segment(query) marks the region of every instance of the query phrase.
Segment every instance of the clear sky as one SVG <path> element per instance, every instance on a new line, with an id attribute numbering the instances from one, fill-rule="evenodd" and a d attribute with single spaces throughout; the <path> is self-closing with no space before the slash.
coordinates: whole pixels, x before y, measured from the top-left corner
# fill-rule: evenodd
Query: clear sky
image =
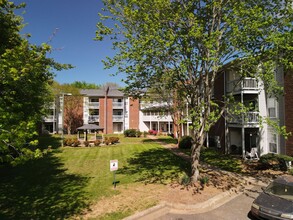
<path id="1" fill-rule="evenodd" d="M 24 22 L 28 25 L 24 28 L 23 33 L 29 33 L 32 35 L 30 42 L 39 45 L 44 42 L 48 42 L 55 31 L 56 33 L 50 43 L 54 50 L 50 56 L 54 58 L 58 62 L 72 64 L 76 68 L 69 70 L 56 72 L 55 80 L 60 83 L 70 83 L 76 81 L 85 81 L 89 83 L 102 84 L 109 82 L 114 82 L 123 85 L 121 80 L 124 76 L 122 73 L 117 76 L 110 76 L 110 74 L 115 73 L 117 69 L 105 70 L 102 61 L 107 56 L 112 56 L 114 52 L 111 48 L 111 43 L 108 41 L 101 42 L 92 40 L 95 37 L 96 25 L 99 20 L 98 14 L 103 6 L 102 0 L 10 0 L 18 4 L 22 2 L 26 3 L 24 18 Z"/>

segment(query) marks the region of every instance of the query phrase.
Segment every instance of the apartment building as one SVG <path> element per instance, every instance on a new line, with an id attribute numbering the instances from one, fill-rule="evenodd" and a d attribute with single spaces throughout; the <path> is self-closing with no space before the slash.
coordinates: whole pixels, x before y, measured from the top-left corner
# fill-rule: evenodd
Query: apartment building
<path id="1" fill-rule="evenodd" d="M 227 153 L 243 155 L 252 148 L 257 148 L 259 156 L 270 152 L 291 155 L 293 155 L 293 137 L 291 136 L 286 140 L 277 133 L 275 129 L 266 123 L 260 123 L 260 120 L 264 121 L 265 118 L 269 118 L 280 126 L 286 125 L 288 131 L 293 131 L 293 83 L 292 74 L 284 73 L 282 68 L 276 69 L 276 79 L 280 84 L 284 86 L 285 95 L 278 97 L 272 97 L 267 94 L 263 84 L 258 80 L 252 77 L 245 77 L 240 78 L 239 70 L 229 69 L 220 72 L 217 77 L 214 89 L 213 98 L 221 103 L 223 97 L 229 94 L 233 96 L 235 103 L 239 102 L 248 107 L 249 111 L 245 114 L 239 115 L 233 115 L 228 110 L 208 132 L 208 145 L 220 148 L 223 152 Z M 79 91 L 83 97 L 83 124 L 95 124 L 104 129 L 104 133 L 108 134 L 113 133 L 122 133 L 127 129 L 138 129 L 141 131 L 146 131 L 153 130 L 165 133 L 170 133 L 184 135 L 189 135 L 190 131 L 189 126 L 191 122 L 187 120 L 185 124 L 177 124 L 178 117 L 171 115 L 168 109 L 168 103 L 160 102 L 149 102 L 133 99 L 124 95 L 119 89 L 108 87 L 105 89 L 87 89 Z M 62 115 L 60 110 L 56 109 L 56 105 L 52 105 L 50 109 L 50 114 L 45 118 L 44 127 L 51 133 L 60 131 L 62 124 Z M 185 111 L 180 114 L 188 117 L 188 107 L 187 105 Z M 62 106 L 63 100 L 59 100 L 61 104 L 58 106 Z"/>
<path id="2" fill-rule="evenodd" d="M 83 120 L 84 124 L 95 124 L 104 129 L 104 134 L 115 133 L 123 133 L 127 129 L 139 129 L 139 100 L 135 100 L 129 97 L 125 97 L 123 93 L 116 88 L 107 87 L 106 89 L 89 89 L 81 90 L 80 92 L 83 96 Z"/>
<path id="3" fill-rule="evenodd" d="M 139 121 L 139 127 L 140 131 L 147 131 L 152 130 L 160 132 L 165 134 L 169 134 L 173 133 L 173 121 L 171 113 L 168 110 L 169 106 L 168 108 L 169 103 L 163 102 L 151 102 L 142 101 L 140 102 Z"/>
<path id="4" fill-rule="evenodd" d="M 244 77 L 240 78 L 240 73 L 232 69 L 220 72 L 216 81 L 214 91 L 214 99 L 222 101 L 224 96 L 231 95 L 233 96 L 235 104 L 239 102 L 246 106 L 249 110 L 246 114 L 236 115 L 231 114 L 228 110 L 222 118 L 213 126 L 209 132 L 209 137 L 214 140 L 214 143 L 225 152 L 234 154 L 245 155 L 246 152 L 250 152 L 251 148 L 257 148 L 258 154 L 275 153 L 293 155 L 293 140 L 290 136 L 286 141 L 272 126 L 265 122 L 265 119 L 268 118 L 280 126 L 287 126 L 287 131 L 292 131 L 293 113 L 291 109 L 293 103 L 291 98 L 293 94 L 293 80 L 288 74 L 284 73 L 282 68 L 276 68 L 275 75 L 277 81 L 280 85 L 284 85 L 285 95 L 276 97 L 271 96 L 266 92 L 262 82 L 252 77 Z"/>

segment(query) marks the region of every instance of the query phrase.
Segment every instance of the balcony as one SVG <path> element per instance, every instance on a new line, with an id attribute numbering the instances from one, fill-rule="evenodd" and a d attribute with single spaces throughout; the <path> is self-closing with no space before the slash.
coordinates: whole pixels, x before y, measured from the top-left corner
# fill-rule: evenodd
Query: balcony
<path id="1" fill-rule="evenodd" d="M 124 120 L 123 115 L 113 115 L 113 119 L 112 117 L 114 123 L 115 122 L 123 122 L 123 118 Z"/>
<path id="2" fill-rule="evenodd" d="M 88 119 L 88 122 L 91 123 L 95 122 L 99 122 L 99 115 L 90 115 Z"/>
<path id="3" fill-rule="evenodd" d="M 99 102 L 89 102 L 89 109 L 98 109 L 99 107 Z"/>
<path id="4" fill-rule="evenodd" d="M 244 122 L 241 115 L 232 115 L 228 117 L 228 122 L 229 124 L 244 125 L 250 125 L 250 126 L 254 125 L 258 125 L 259 123 L 259 112 L 246 112 L 244 116 Z"/>
<path id="5" fill-rule="evenodd" d="M 56 117 L 53 115 L 46 115 L 48 116 L 44 117 L 44 121 L 47 122 L 55 122 L 56 121 Z"/>
<path id="6" fill-rule="evenodd" d="M 244 79 L 240 81 L 240 79 L 235 80 L 227 82 L 227 86 L 226 90 L 229 94 L 230 92 L 237 93 L 242 91 L 254 93 L 256 92 L 257 93 L 259 89 L 259 86 L 257 81 L 255 78 L 245 77 Z"/>
<path id="7" fill-rule="evenodd" d="M 113 109 L 117 108 L 115 109 L 119 108 L 118 109 L 125 107 L 123 105 L 123 102 L 113 102 L 112 105 Z"/>

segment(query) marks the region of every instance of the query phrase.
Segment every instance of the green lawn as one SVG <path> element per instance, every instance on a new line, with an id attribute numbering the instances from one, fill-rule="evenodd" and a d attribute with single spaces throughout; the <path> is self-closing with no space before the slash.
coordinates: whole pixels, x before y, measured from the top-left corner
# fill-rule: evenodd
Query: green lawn
<path id="1" fill-rule="evenodd" d="M 0 168 L 1 179 L 0 186 L 0 219 L 60 219 L 71 218 L 85 210 L 92 204 L 104 197 L 110 197 L 119 192 L 119 187 L 123 185 L 130 185 L 133 183 L 142 183 L 140 184 L 152 183 L 165 184 L 173 180 L 177 179 L 186 172 L 190 172 L 188 163 L 177 157 L 153 141 L 147 141 L 142 138 L 124 138 L 120 135 L 120 143 L 115 145 L 98 147 L 79 147 L 75 148 L 67 147 L 61 148 L 57 146 L 60 141 L 58 137 L 50 137 L 40 139 L 40 146 L 52 145 L 53 152 L 40 159 L 32 161 L 24 165 L 12 168 Z M 116 180 L 118 181 L 117 190 L 113 190 L 113 172 L 110 172 L 110 160 L 117 159 L 119 162 L 119 169 L 116 173 Z M 121 213 L 113 213 L 109 219 L 119 219 L 126 216 Z"/>

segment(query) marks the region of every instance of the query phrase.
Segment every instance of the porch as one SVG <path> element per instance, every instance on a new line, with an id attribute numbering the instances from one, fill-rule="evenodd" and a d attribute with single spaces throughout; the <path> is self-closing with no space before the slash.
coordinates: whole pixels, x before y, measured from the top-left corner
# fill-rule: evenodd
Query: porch
<path id="1" fill-rule="evenodd" d="M 257 149 L 257 153 L 259 156 L 260 148 L 259 128 L 244 128 L 246 127 L 238 128 L 234 127 L 230 127 L 228 128 L 227 139 L 227 152 L 234 155 L 239 155 L 245 158 L 246 152 L 251 152 L 251 148 Z"/>

